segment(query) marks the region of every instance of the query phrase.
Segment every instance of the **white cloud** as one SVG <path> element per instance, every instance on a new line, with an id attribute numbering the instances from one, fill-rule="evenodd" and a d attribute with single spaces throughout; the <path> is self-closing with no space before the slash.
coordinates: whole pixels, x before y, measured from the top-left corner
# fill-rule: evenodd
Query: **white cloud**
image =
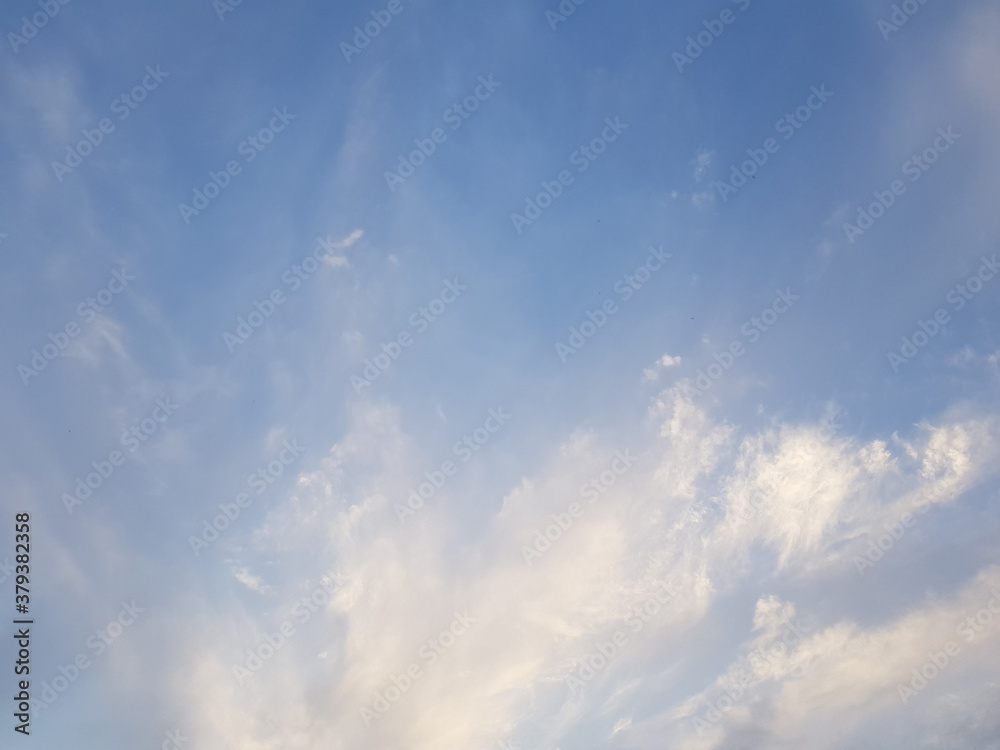
<path id="1" fill-rule="evenodd" d="M 351 248 L 357 241 L 363 237 L 363 231 L 357 228 L 344 238 L 332 244 L 335 248 L 345 250 Z M 340 267 L 347 266 L 349 262 L 346 256 L 342 255 L 338 256 L 332 255 L 328 255 L 324 261 L 329 265 L 335 267 Z"/>
<path id="2" fill-rule="evenodd" d="M 949 604 L 932 604 L 892 622 L 864 627 L 845 619 L 810 631 L 785 653 L 765 657 L 792 623 L 812 615 L 799 604 L 762 591 L 745 622 L 743 656 L 703 689 L 686 677 L 695 691 L 651 719 L 622 718 L 625 699 L 677 681 L 684 672 L 676 656 L 704 648 L 708 613 L 731 592 L 782 576 L 789 581 L 808 576 L 855 578 L 852 556 L 875 523 L 926 498 L 951 501 L 981 477 L 995 459 L 994 429 L 986 422 L 924 426 L 891 450 L 887 441 L 856 442 L 818 425 L 779 425 L 754 435 L 717 421 L 673 389 L 660 395 L 651 412 L 653 430 L 632 448 L 640 459 L 529 568 L 520 549 L 573 502 L 581 502 L 580 484 L 603 468 L 621 446 L 604 445 L 593 432 L 575 433 L 545 461 L 542 470 L 506 492 L 501 509 L 488 527 L 453 528 L 447 506 L 468 500 L 444 489 L 417 517 L 401 527 L 390 507 L 421 468 L 416 441 L 402 433 L 396 411 L 384 406 L 358 405 L 350 432 L 333 448 L 321 471 L 303 473 L 292 498 L 276 505 L 256 537 L 259 554 L 279 553 L 292 569 L 320 571 L 336 563 L 351 582 L 318 617 L 316 629 L 264 667 L 267 676 L 254 681 L 251 694 L 234 690 L 218 646 L 203 645 L 192 690 L 214 695 L 214 709 L 201 717 L 200 736 L 248 747 L 267 747 L 265 729 L 226 718 L 267 705 L 291 732 L 282 747 L 433 746 L 444 750 L 489 746 L 512 736 L 534 736 L 555 715 L 546 738 L 560 745 L 578 725 L 606 721 L 605 732 L 638 742 L 655 724 L 682 741 L 679 747 L 711 747 L 754 731 L 775 738 L 775 747 L 826 746 L 814 737 L 815 726 L 854 726 L 896 708 L 893 686 L 947 631 L 951 617 L 1000 580 L 994 569 Z M 739 679 L 749 669 L 752 701 L 732 710 L 707 738 L 689 737 L 685 716 Z M 630 635 L 620 654 L 573 698 L 564 679 L 618 629 Z M 411 689 L 368 729 L 358 713 L 413 663 L 421 670 Z M 478 621 L 433 663 L 421 657 L 421 646 L 447 628 L 456 612 L 467 612 Z M 629 616 L 666 582 L 680 593 L 635 633 Z M 766 500 L 749 520 L 739 517 L 757 491 Z M 773 553 L 771 562 L 753 557 L 760 544 Z M 315 660 L 323 650 L 339 658 Z"/>
<path id="3" fill-rule="evenodd" d="M 643 374 L 643 382 L 655 382 L 659 378 L 660 370 L 678 366 L 681 362 L 681 356 L 673 357 L 668 354 L 664 354 L 654 365 L 653 368 L 644 369 Z"/>
<path id="4" fill-rule="evenodd" d="M 713 162 L 715 153 L 714 151 L 700 151 L 695 160 L 695 167 L 693 177 L 696 182 L 700 182 L 705 179 Z"/>
<path id="5" fill-rule="evenodd" d="M 248 569 L 244 567 L 234 571 L 234 576 L 238 581 L 251 590 L 258 593 L 267 593 L 273 589 L 266 584 L 263 579 L 250 573 Z"/>

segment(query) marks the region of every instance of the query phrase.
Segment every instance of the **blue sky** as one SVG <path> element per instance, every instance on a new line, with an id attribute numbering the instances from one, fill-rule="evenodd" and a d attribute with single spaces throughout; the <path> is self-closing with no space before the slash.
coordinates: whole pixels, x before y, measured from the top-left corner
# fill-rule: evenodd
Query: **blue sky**
<path id="1" fill-rule="evenodd" d="M 167 6 L 16 1 L 0 10 L 0 257 L 3 306 L 5 519 L 30 512 L 32 645 L 30 742 L 40 747 L 349 748 L 736 748 L 997 748 L 1000 590 L 996 472 L 1000 423 L 997 305 L 1000 13 L 986 0 L 894 4 L 875 0 L 777 7 L 757 0 L 630 4 L 553 2 L 214 3 L 204 0 Z M 919 672 L 939 652 L 948 662 L 918 690 Z M 355 52 L 355 26 L 380 30 Z M 81 654 L 89 666 L 51 688 Z M 6 570 L 0 588 L 13 607 L 15 579 Z M 410 685 L 381 712 L 387 689 Z"/>

